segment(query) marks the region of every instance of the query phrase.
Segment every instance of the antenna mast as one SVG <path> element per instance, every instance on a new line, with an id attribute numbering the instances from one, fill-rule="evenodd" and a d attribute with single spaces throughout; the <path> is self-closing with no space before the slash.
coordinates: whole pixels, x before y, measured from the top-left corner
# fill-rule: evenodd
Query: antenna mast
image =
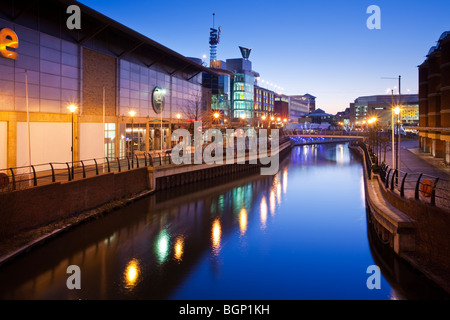
<path id="1" fill-rule="evenodd" d="M 220 33 L 215 27 L 215 13 L 213 13 L 213 26 L 210 30 L 210 36 L 209 40 L 210 48 L 210 67 L 213 63 L 213 61 L 217 60 L 217 45 L 219 42 Z"/>

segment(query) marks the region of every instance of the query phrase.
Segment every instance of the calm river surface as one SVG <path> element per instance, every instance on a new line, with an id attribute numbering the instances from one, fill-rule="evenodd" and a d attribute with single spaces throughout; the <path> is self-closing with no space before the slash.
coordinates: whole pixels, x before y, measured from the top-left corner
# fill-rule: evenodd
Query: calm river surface
<path id="1" fill-rule="evenodd" d="M 392 254 L 391 250 L 383 246 L 367 224 L 362 164 L 349 150 L 347 144 L 296 147 L 281 161 L 279 173 L 274 176 L 261 176 L 258 170 L 250 174 L 223 178 L 158 193 L 105 216 L 77 227 L 18 258 L 0 269 L 0 299 L 198 299 L 262 300 L 395 299 L 426 299 L 446 297 L 440 290 Z M 81 273 L 81 290 L 68 290 L 66 283 L 69 276 L 66 269 L 71 265 L 79 266 Z M 369 290 L 366 283 L 370 275 L 366 269 L 372 265 L 378 265 L 382 272 L 380 289 Z"/>

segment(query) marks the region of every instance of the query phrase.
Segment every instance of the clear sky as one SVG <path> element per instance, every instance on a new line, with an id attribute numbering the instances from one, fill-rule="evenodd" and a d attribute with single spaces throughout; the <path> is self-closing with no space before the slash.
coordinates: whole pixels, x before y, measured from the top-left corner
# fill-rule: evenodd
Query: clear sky
<path id="1" fill-rule="evenodd" d="M 80 2 L 117 21 L 159 43 L 187 57 L 201 57 L 206 54 L 209 62 L 209 29 L 213 23 L 211 14 L 215 13 L 215 27 L 222 26 L 221 40 L 217 50 L 218 60 L 241 58 L 239 46 L 253 49 L 250 56 L 254 71 L 260 72 L 261 78 L 284 89 L 283 94 L 294 95 L 309 93 L 317 97 L 317 107 L 331 113 L 342 111 L 359 96 L 391 93 L 390 89 L 398 90 L 398 81 L 385 79 L 402 76 L 401 92 L 406 93 L 418 93 L 418 65 L 424 61 L 430 48 L 434 46 L 442 33 L 450 30 L 450 0 L 418 0 L 340 0 L 317 0 L 313 1 L 295 0 L 280 0 L 276 1 L 260 0 L 199 1 L 191 0 L 138 1 L 134 0 L 121 1 L 113 0 L 82 0 Z M 368 30 L 366 23 L 371 15 L 366 12 L 369 5 L 377 5 L 381 11 L 381 30 Z"/>

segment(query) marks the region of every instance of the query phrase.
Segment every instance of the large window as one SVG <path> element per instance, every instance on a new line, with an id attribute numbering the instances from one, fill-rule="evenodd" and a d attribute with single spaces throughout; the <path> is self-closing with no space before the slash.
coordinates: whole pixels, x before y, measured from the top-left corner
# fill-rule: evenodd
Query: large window
<path id="1" fill-rule="evenodd" d="M 105 141 L 104 145 L 105 151 L 105 157 L 112 158 L 116 157 L 115 156 L 115 152 L 116 132 L 116 124 L 114 123 L 105 123 L 105 129 L 104 127 L 105 137 Z"/>

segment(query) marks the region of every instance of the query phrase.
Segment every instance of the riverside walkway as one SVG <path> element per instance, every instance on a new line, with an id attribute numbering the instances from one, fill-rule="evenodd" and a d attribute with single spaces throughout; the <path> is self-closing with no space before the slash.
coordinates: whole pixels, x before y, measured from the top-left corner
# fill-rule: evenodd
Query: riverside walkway
<path id="1" fill-rule="evenodd" d="M 406 140 L 401 142 L 399 174 L 398 178 L 399 182 L 394 188 L 399 192 L 401 180 L 407 174 L 405 181 L 405 196 L 413 198 L 414 196 L 416 184 L 419 175 L 422 175 L 422 182 L 425 179 L 429 179 L 432 181 L 436 181 L 436 204 L 437 206 L 450 211 L 450 166 L 446 166 L 442 158 L 433 158 L 430 154 L 424 153 L 419 149 L 419 142 L 416 140 Z M 392 169 L 392 151 L 387 149 L 385 163 Z M 382 162 L 384 159 L 384 154 L 381 160 Z M 421 194 L 420 197 L 424 198 Z"/>

